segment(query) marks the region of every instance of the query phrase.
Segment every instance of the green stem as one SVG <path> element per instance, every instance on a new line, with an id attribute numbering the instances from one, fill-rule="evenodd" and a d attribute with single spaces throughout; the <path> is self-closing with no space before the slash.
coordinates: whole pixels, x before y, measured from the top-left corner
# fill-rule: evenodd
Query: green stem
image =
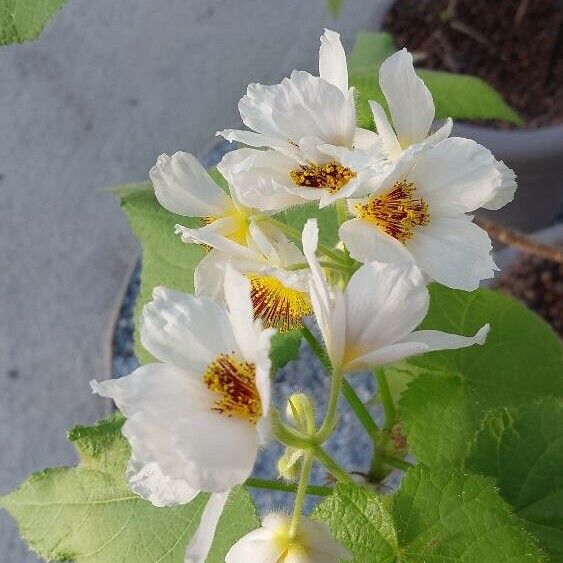
<path id="1" fill-rule="evenodd" d="M 374 420 L 366 407 L 356 393 L 353 387 L 352 387 L 345 378 L 342 385 L 342 392 L 351 409 L 352 409 L 360 422 L 372 440 L 374 441 L 378 439 L 380 435 L 380 429 Z"/>
<path id="2" fill-rule="evenodd" d="M 342 384 L 342 391 L 345 398 L 349 405 L 368 434 L 374 441 L 380 436 L 380 430 L 368 410 L 357 395 L 354 389 L 344 378 Z M 305 339 L 327 372 L 329 374 L 332 370 L 331 362 L 325 350 L 309 329 L 305 325 L 301 330 Z"/>
<path id="3" fill-rule="evenodd" d="M 289 534 L 290 538 L 294 538 L 297 533 L 303 509 L 304 502 L 307 491 L 309 479 L 313 461 L 313 452 L 310 450 L 306 450 L 304 455 L 300 479 L 297 488 L 293 513 L 289 529 Z"/>
<path id="4" fill-rule="evenodd" d="M 394 425 L 396 417 L 396 412 L 393 400 L 387 380 L 386 376 L 383 370 L 377 368 L 374 372 L 378 386 L 378 392 L 381 399 L 385 417 L 385 428 L 390 429 Z"/>
<path id="5" fill-rule="evenodd" d="M 252 477 L 246 480 L 245 485 L 249 487 L 295 493 L 297 492 L 297 486 L 292 484 L 274 481 Z M 330 496 L 333 492 L 332 487 L 312 485 L 307 485 L 306 494 L 323 497 Z"/>
<path id="6" fill-rule="evenodd" d="M 399 469 L 406 471 L 411 467 L 413 467 L 413 464 L 404 459 L 399 458 L 395 456 L 388 455 L 380 456 L 382 463 L 386 464 Z"/>
<path id="7" fill-rule="evenodd" d="M 338 481 L 346 483 L 352 483 L 353 480 L 345 469 L 344 469 L 328 454 L 327 454 L 322 448 L 318 447 L 313 449 L 314 454 L 318 461 L 323 464 L 326 468 Z"/>
<path id="8" fill-rule="evenodd" d="M 343 379 L 343 374 L 339 371 L 333 371 L 331 379 L 331 388 L 327 408 L 323 422 L 317 434 L 317 441 L 322 444 L 329 438 L 333 431 L 336 423 L 338 401 Z"/>
<path id="9" fill-rule="evenodd" d="M 302 233 L 289 225 L 272 217 L 263 219 L 279 229 L 287 235 L 300 243 L 302 238 Z M 333 250 L 324 245 L 319 242 L 318 248 L 322 253 L 339 263 L 346 265 L 347 261 L 345 256 L 339 251 Z"/>
<path id="10" fill-rule="evenodd" d="M 339 264 L 331 262 L 323 261 L 319 261 L 321 267 L 344 272 L 349 273 L 351 272 L 352 268 L 343 264 Z M 296 271 L 306 269 L 310 267 L 308 263 L 303 262 L 301 263 L 296 263 L 286 267 L 286 271 Z"/>

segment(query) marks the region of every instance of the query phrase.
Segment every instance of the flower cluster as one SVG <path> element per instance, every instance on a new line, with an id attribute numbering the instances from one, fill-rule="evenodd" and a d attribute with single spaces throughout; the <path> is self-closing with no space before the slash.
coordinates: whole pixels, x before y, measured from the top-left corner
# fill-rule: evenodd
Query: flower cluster
<path id="1" fill-rule="evenodd" d="M 313 461 L 321 461 L 337 479 L 348 479 L 322 448 L 336 425 L 336 408 L 343 377 L 430 351 L 459 348 L 484 343 L 489 328 L 486 324 L 473 336 L 417 329 L 429 309 L 428 282 L 433 280 L 450 287 L 470 291 L 495 272 L 489 236 L 474 223 L 470 214 L 478 208 L 497 209 L 512 200 L 516 187 L 514 173 L 473 140 L 451 137 L 451 119 L 434 129 L 435 113 L 432 96 L 413 68 L 412 57 L 405 49 L 394 54 L 381 65 L 378 78 L 389 112 L 376 102 L 370 102 L 376 131 L 357 128 L 355 90 L 349 87 L 346 57 L 337 33 L 327 30 L 321 38 L 318 77 L 298 70 L 274 86 L 251 84 L 238 105 L 246 130 L 224 130 L 217 134 L 246 146 L 228 153 L 217 167 L 229 188 L 223 191 L 191 154 L 160 155 L 150 174 L 157 199 L 169 212 L 201 220 L 199 228 L 175 226 L 182 242 L 202 245 L 206 252 L 194 273 L 195 297 L 159 286 L 141 313 L 140 342 L 156 359 L 123 379 L 91 383 L 95 392 L 114 400 L 127 419 L 122 430 L 132 449 L 126 476 L 132 490 L 158 507 L 188 503 L 202 492 L 211 493 L 199 527 L 187 548 L 186 561 L 204 561 L 230 490 L 244 483 L 251 475 L 259 447 L 274 436 L 288 448 L 278 466 L 283 473 L 300 475 L 293 515 L 271 514 L 264 519 L 263 527 L 246 535 L 231 548 L 226 559 L 229 563 L 297 561 L 333 562 L 350 557 L 322 524 L 302 517 L 302 503 Z M 317 429 L 310 400 L 302 395 L 290 397 L 285 422 L 271 405 L 270 342 L 273 334 L 299 330 L 312 337 L 304 321 L 308 316 L 315 319 L 332 373 L 332 386 L 325 417 Z M 318 209 L 333 206 L 340 242 L 333 246 L 319 242 Z M 280 213 L 302 205 L 310 217 L 301 230 L 282 219 Z"/>

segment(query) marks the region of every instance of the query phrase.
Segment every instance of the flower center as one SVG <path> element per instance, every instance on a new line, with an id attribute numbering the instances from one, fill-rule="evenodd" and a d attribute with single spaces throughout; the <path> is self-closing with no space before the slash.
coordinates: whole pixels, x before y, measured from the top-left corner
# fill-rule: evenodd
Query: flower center
<path id="1" fill-rule="evenodd" d="M 359 218 L 374 223 L 388 234 L 403 243 L 412 238 L 415 226 L 426 226 L 430 221 L 430 216 L 428 210 L 428 204 L 421 198 L 414 198 L 415 187 L 413 183 L 402 181 L 395 183 L 390 191 L 385 195 L 372 196 L 366 201 L 356 205 L 356 211 Z"/>
<path id="2" fill-rule="evenodd" d="M 233 207 L 232 211 L 226 216 L 233 219 L 233 227 L 231 231 L 224 235 L 227 238 L 243 246 L 247 246 L 247 237 L 249 221 L 246 213 L 235 207 Z M 222 218 L 217 216 L 206 216 L 201 219 L 202 223 L 202 226 L 207 226 Z"/>
<path id="3" fill-rule="evenodd" d="M 302 318 L 313 313 L 311 303 L 307 293 L 285 286 L 275 277 L 256 274 L 247 274 L 251 287 L 251 298 L 255 317 L 263 320 L 266 327 L 277 328 L 281 333 L 302 327 Z"/>
<path id="4" fill-rule="evenodd" d="M 240 361 L 236 356 L 229 354 L 220 354 L 208 367 L 204 375 L 204 382 L 210 390 L 218 394 L 219 398 L 215 401 L 213 410 L 230 417 L 235 416 L 247 419 L 250 423 L 255 424 L 262 413 L 261 400 L 256 385 L 256 369 L 254 364 L 248 362 Z"/>
<path id="5" fill-rule="evenodd" d="M 336 193 L 358 174 L 351 169 L 344 166 L 333 160 L 323 164 L 313 164 L 303 165 L 289 172 L 290 177 L 295 184 L 300 187 L 317 188 L 327 189 L 331 193 Z"/>

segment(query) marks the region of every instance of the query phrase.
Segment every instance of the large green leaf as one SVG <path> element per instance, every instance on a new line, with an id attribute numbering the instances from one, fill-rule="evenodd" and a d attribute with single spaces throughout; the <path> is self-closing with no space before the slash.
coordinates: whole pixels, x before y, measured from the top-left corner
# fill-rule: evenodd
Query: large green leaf
<path id="1" fill-rule="evenodd" d="M 491 563 L 510 562 L 536 562 L 544 560 L 542 554 L 531 537 L 522 528 L 519 521 L 500 497 L 491 482 L 487 478 L 437 470 L 432 472 L 420 466 L 409 470 L 398 492 L 386 503 L 376 493 L 351 485 L 339 485 L 332 496 L 321 503 L 314 512 L 313 517 L 324 521 L 338 540 L 351 550 L 357 563 L 376 563 L 407 562 L 444 563 L 449 561 Z"/>
<path id="2" fill-rule="evenodd" d="M 174 225 L 179 224 L 193 227 L 200 226 L 200 220 L 173 214 L 159 205 L 150 184 L 142 184 L 118 189 L 116 194 L 134 232 L 140 240 L 143 250 L 140 292 L 136 304 L 135 318 L 138 319 L 142 307 L 151 300 L 153 288 L 160 285 L 181 291 L 192 293 L 194 289 L 193 276 L 196 266 L 205 254 L 201 246 L 193 244 L 183 244 L 178 236 L 174 232 Z M 141 345 L 138 333 L 138 323 L 135 323 L 135 352 L 141 364 L 155 361 L 152 357 Z"/>
<path id="3" fill-rule="evenodd" d="M 40 33 L 49 20 L 66 2 L 66 0 L 0 0 L 0 45 L 5 45 L 13 43 L 22 43 L 22 42 L 35 39 Z"/>
<path id="4" fill-rule="evenodd" d="M 463 381 L 458 375 L 429 370 L 419 370 L 419 377 L 410 383 L 400 402 L 401 419 L 406 430 L 411 451 L 415 452 L 420 462 L 435 466 L 461 466 L 468 450 L 468 446 L 475 434 L 480 419 L 475 407 L 474 401 Z"/>
<path id="5" fill-rule="evenodd" d="M 492 408 L 514 406 L 531 402 L 537 399 L 553 397 L 563 398 L 563 358 L 561 341 L 546 323 L 515 300 L 493 291 L 482 289 L 469 293 L 432 284 L 430 310 L 421 328 L 436 329 L 459 334 L 473 334 L 486 322 L 490 322 L 491 330 L 485 345 L 451 351 L 435 352 L 410 359 L 400 367 L 400 376 L 406 363 L 418 377 L 403 393 L 399 403 L 400 411 L 412 452 L 427 464 L 453 464 L 461 467 L 467 451 L 467 447 L 476 433 L 486 412 Z M 395 371 L 393 367 L 384 370 L 391 381 Z"/>
<path id="6" fill-rule="evenodd" d="M 91 427 L 78 426 L 68 434 L 81 459 L 77 467 L 48 469 L 33 475 L 15 491 L 0 499 L 0 505 L 8 510 L 18 522 L 22 536 L 33 550 L 46 560 L 71 560 L 92 563 L 124 563 L 183 562 L 185 546 L 197 527 L 208 496 L 202 493 L 188 505 L 158 509 L 129 490 L 124 474 L 130 448 L 120 433 L 124 418 L 118 415 Z M 208 563 L 220 563 L 230 546 L 244 534 L 258 525 L 258 517 L 245 489 L 237 489 L 230 495 L 228 507 L 219 524 Z"/>
<path id="7" fill-rule="evenodd" d="M 436 108 L 436 117 L 441 118 L 495 120 L 502 120 L 521 125 L 521 118 L 503 99 L 497 91 L 482 80 L 473 76 L 422 69 L 417 71 L 432 94 Z M 387 32 L 361 32 L 358 36 L 357 42 L 349 60 L 350 85 L 356 87 L 358 94 L 358 119 L 360 127 L 373 128 L 373 119 L 367 102 L 372 99 L 387 108 L 386 101 L 379 86 L 377 71 L 384 59 L 393 53 L 394 49 L 392 37 Z"/>
<path id="8" fill-rule="evenodd" d="M 552 555 L 554 561 L 563 561 L 563 402 L 555 400 L 545 400 L 515 408 L 496 410 L 488 415 L 474 443 L 466 465 L 469 469 L 495 478 L 501 494 L 523 519 L 529 530 L 539 538 L 546 551 Z"/>

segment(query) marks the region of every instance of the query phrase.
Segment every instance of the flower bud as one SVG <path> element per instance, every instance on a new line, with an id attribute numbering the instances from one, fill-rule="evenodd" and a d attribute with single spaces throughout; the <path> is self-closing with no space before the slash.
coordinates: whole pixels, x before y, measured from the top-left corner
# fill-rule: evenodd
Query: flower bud
<path id="1" fill-rule="evenodd" d="M 289 396 L 286 406 L 286 414 L 288 419 L 292 421 L 297 429 L 307 435 L 309 435 L 315 431 L 315 425 L 314 408 L 309 396 L 303 393 L 296 393 Z"/>
<path id="2" fill-rule="evenodd" d="M 295 482 L 299 480 L 302 463 L 303 450 L 296 449 L 291 447 L 287 447 L 286 450 L 278 460 L 277 467 L 278 472 L 281 478 L 288 481 Z"/>

